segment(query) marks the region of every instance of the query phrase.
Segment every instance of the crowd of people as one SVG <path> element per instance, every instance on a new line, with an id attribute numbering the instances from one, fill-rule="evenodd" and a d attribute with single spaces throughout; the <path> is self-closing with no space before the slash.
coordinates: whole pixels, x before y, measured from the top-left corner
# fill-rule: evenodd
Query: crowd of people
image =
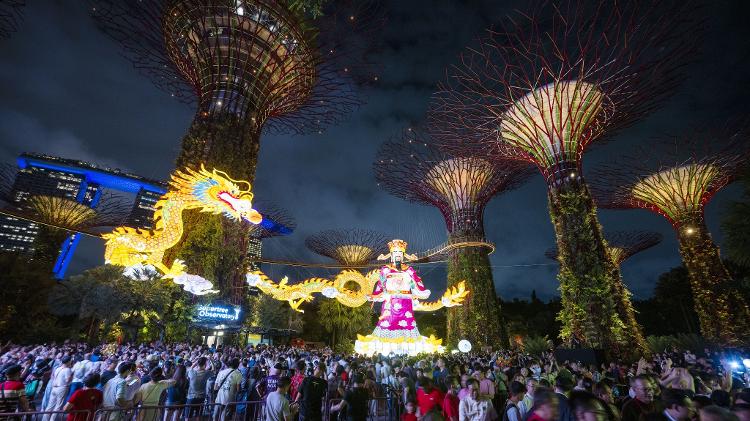
<path id="1" fill-rule="evenodd" d="M 45 421 L 66 417 L 68 421 L 86 421 L 97 411 L 114 421 L 137 412 L 137 421 L 192 419 L 202 418 L 283 421 L 345 420 L 462 421 L 548 421 L 731 420 L 750 421 L 750 369 L 737 353 L 702 351 L 699 355 L 689 351 L 666 350 L 632 364 L 613 361 L 601 365 L 556 360 L 551 352 L 534 357 L 517 351 L 499 351 L 492 353 L 459 353 L 419 357 L 339 355 L 328 349 L 314 350 L 260 345 L 244 347 L 173 344 L 104 345 L 95 347 L 83 344 L 68 343 L 33 346 L 6 345 L 0 352 L 0 418 L 9 419 L 9 413 L 41 411 Z"/>

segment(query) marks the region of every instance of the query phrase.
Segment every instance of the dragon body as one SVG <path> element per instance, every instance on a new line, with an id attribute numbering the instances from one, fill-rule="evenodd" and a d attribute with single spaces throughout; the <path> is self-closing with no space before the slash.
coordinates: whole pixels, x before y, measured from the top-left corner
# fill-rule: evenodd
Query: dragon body
<path id="1" fill-rule="evenodd" d="M 320 293 L 326 297 L 335 299 L 348 307 L 358 307 L 373 299 L 370 294 L 378 281 L 379 275 L 379 270 L 373 270 L 366 274 L 351 270 L 344 270 L 331 280 L 323 278 L 311 278 L 295 284 L 289 284 L 287 276 L 277 283 L 273 281 L 260 271 L 251 272 L 247 274 L 247 281 L 250 286 L 256 287 L 276 300 L 287 301 L 292 309 L 301 312 L 300 305 L 313 300 L 313 294 Z M 437 310 L 444 307 L 453 307 L 461 304 L 469 293 L 463 281 L 445 291 L 440 300 L 429 302 L 416 300 L 414 310 L 428 312 Z"/>
<path id="2" fill-rule="evenodd" d="M 168 264 L 163 261 L 165 252 L 179 243 L 184 233 L 183 211 L 191 209 L 198 209 L 202 212 L 214 214 L 222 214 L 233 220 L 246 220 L 254 224 L 261 223 L 262 216 L 252 208 L 253 195 L 250 190 L 250 184 L 245 181 L 233 180 L 224 173 L 215 169 L 210 172 L 201 165 L 200 170 L 186 169 L 182 171 L 178 170 L 171 176 L 170 189 L 155 205 L 154 226 L 153 230 L 143 230 L 130 227 L 119 227 L 102 237 L 106 240 L 105 259 L 107 263 L 133 268 L 152 267 L 161 272 L 166 279 L 173 279 L 176 283 L 184 285 L 185 289 L 195 294 L 213 292 L 210 282 L 196 275 L 189 275 L 183 262 L 176 259 Z M 240 184 L 247 184 L 247 189 L 240 188 Z"/>

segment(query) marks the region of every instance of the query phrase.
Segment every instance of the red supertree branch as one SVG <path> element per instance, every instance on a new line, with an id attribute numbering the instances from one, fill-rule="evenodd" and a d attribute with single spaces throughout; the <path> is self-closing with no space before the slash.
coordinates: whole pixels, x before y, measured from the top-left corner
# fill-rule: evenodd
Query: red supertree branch
<path id="1" fill-rule="evenodd" d="M 429 115 L 435 131 L 454 143 L 471 143 L 478 148 L 492 151 L 501 156 L 529 161 L 537 165 L 550 184 L 571 171 L 580 171 L 582 155 L 593 142 L 643 117 L 673 93 L 682 80 L 684 67 L 694 56 L 701 22 L 691 18 L 694 5 L 675 1 L 589 2 L 581 0 L 565 0 L 561 2 L 542 2 L 530 11 L 509 16 L 497 30 L 489 31 L 476 46 L 465 51 L 435 95 Z M 469 136 L 458 138 L 452 135 L 459 132 Z"/>
<path id="2" fill-rule="evenodd" d="M 400 136 L 383 143 L 373 165 L 378 185 L 393 195 L 411 201 L 436 206 L 444 215 L 449 233 L 462 228 L 482 230 L 482 213 L 487 202 L 497 193 L 513 189 L 519 186 L 531 176 L 532 172 L 526 163 L 504 160 L 489 160 L 469 150 L 448 152 L 440 149 L 433 138 L 421 131 L 414 129 L 407 129 Z"/>
<path id="3" fill-rule="evenodd" d="M 308 237 L 305 242 L 306 246 L 314 252 L 332 259 L 342 265 L 357 267 L 365 265 L 387 251 L 386 245 L 388 241 L 387 237 L 376 231 L 360 229 L 350 229 L 346 230 L 327 230 Z"/>
<path id="4" fill-rule="evenodd" d="M 720 190 L 734 179 L 750 157 L 750 142 L 746 129 L 735 130 L 725 128 L 716 130 L 698 130 L 676 137 L 655 142 L 627 157 L 617 160 L 617 165 L 602 166 L 596 169 L 590 183 L 598 205 L 605 208 L 643 208 L 659 213 L 668 219 L 676 229 L 684 224 L 702 220 L 705 205 Z"/>

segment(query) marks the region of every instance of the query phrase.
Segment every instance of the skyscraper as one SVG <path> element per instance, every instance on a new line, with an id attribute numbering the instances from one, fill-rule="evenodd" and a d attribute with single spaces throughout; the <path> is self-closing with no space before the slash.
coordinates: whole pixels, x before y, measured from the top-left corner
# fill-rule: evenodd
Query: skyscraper
<path id="1" fill-rule="evenodd" d="M 71 199 L 95 209 L 105 188 L 120 192 L 136 194 L 134 206 L 126 221 L 128 225 L 141 228 L 151 228 L 153 206 L 160 196 L 166 192 L 166 184 L 160 181 L 152 180 L 117 169 L 113 169 L 86 162 L 38 154 L 24 153 L 17 160 L 18 169 L 11 191 L 11 205 L 22 205 L 32 196 L 43 195 Z M 39 232 L 38 224 L 10 216 L 0 215 L 0 250 L 6 251 L 29 252 L 33 250 L 34 240 Z M 63 277 L 80 239 L 80 234 L 71 234 L 61 245 L 60 253 L 53 268 L 53 272 L 58 279 Z"/>

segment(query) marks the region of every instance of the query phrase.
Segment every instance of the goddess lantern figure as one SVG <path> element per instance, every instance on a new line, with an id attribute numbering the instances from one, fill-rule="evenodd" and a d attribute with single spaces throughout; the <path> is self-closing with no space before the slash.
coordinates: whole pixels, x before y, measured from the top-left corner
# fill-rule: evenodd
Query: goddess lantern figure
<path id="1" fill-rule="evenodd" d="M 388 243 L 390 254 L 380 255 L 377 260 L 390 260 L 390 264 L 383 266 L 379 272 L 379 278 L 372 293 L 366 296 L 368 301 L 383 303 L 380 316 L 372 334 L 365 336 L 358 335 L 358 339 L 355 344 L 355 351 L 362 354 L 405 354 L 434 353 L 443 351 L 442 341 L 432 336 L 428 338 L 420 335 L 413 312 L 420 309 L 420 301 L 429 297 L 430 291 L 424 285 L 414 268 L 404 263 L 406 261 L 414 261 L 418 257 L 406 253 L 407 242 L 396 239 Z"/>

